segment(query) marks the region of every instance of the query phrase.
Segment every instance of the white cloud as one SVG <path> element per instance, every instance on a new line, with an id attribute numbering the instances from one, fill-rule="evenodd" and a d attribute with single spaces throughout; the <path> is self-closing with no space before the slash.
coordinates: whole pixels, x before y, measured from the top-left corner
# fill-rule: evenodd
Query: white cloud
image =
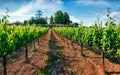
<path id="1" fill-rule="evenodd" d="M 2 17 L 5 13 L 0 9 L 0 17 Z"/>
<path id="2" fill-rule="evenodd" d="M 80 23 L 82 21 L 85 26 L 92 26 L 93 25 L 95 20 L 94 19 L 93 17 L 87 17 L 89 18 L 81 17 L 81 19 L 75 17 L 71 15 L 70 16 L 70 21 L 71 19 L 73 23 L 74 22 Z"/>
<path id="3" fill-rule="evenodd" d="M 101 0 L 78 0 L 77 3 L 79 4 L 92 5 L 101 5 L 110 6 L 109 3 L 105 2 L 107 1 Z"/>
<path id="4" fill-rule="evenodd" d="M 60 0 L 36 0 L 33 5 L 34 5 L 34 9 L 46 9 L 51 11 L 55 11 L 62 8 L 62 6 L 63 2 Z"/>
<path id="5" fill-rule="evenodd" d="M 64 3 L 60 0 L 57 0 L 57 3 L 62 4 Z"/>
<path id="6" fill-rule="evenodd" d="M 79 24 L 80 21 L 81 20 L 73 16 L 70 16 L 70 20 L 72 20 L 74 22 L 78 22 Z"/>
<path id="7" fill-rule="evenodd" d="M 40 10 L 38 9 L 42 10 L 46 10 L 50 12 L 48 14 L 52 12 L 55 12 L 57 10 L 61 10 L 62 8 L 62 4 L 63 4 L 62 0 L 33 0 L 27 4 L 23 4 L 19 9 L 13 12 L 9 13 L 10 17 L 11 17 L 10 21 L 12 22 L 16 20 L 16 19 L 20 21 L 23 21 L 23 19 L 28 19 L 32 16 L 34 16 L 34 14 L 29 15 L 28 13 L 29 13 L 33 10 Z M 21 17 L 18 19 L 14 17 L 16 17 Z"/>
<path id="8" fill-rule="evenodd" d="M 10 16 L 20 16 L 28 12 L 32 9 L 33 5 L 33 1 L 32 1 L 26 5 L 22 5 L 19 9 L 14 12 L 10 13 Z"/>
<path id="9" fill-rule="evenodd" d="M 112 11 L 110 15 L 113 19 L 114 18 L 117 20 L 119 17 L 120 19 L 119 15 L 120 17 L 120 12 L 118 11 L 113 11 L 113 13 Z M 101 16 L 101 20 L 106 20 L 107 18 L 106 14 L 98 14 Z"/>
<path id="10" fill-rule="evenodd" d="M 0 13 L 0 16 L 4 15 L 4 13 Z"/>
<path id="11" fill-rule="evenodd" d="M 32 10 L 37 9 L 46 9 L 53 12 L 57 10 L 62 9 L 62 4 L 64 3 L 60 0 L 52 0 L 48 2 L 47 0 L 32 0 L 31 2 L 27 4 L 20 7 L 20 9 L 19 9 L 9 15 L 12 16 L 20 16 L 27 13 Z"/>
<path id="12" fill-rule="evenodd" d="M 95 22 L 97 19 L 96 20 L 97 15 L 101 15 L 99 16 L 100 20 L 101 22 L 102 20 L 102 26 L 105 27 L 105 22 L 107 22 L 107 20 L 106 13 L 97 13 L 92 17 L 87 16 L 89 17 L 85 17 L 81 18 L 83 21 L 84 25 L 88 26 L 92 26 Z M 112 12 L 111 13 L 111 17 L 115 19 L 115 23 L 118 24 L 120 23 L 120 12 L 118 11 L 114 11 Z"/>
<path id="13" fill-rule="evenodd" d="M 111 17 L 115 17 L 120 16 L 120 12 L 115 11 L 111 13 Z"/>

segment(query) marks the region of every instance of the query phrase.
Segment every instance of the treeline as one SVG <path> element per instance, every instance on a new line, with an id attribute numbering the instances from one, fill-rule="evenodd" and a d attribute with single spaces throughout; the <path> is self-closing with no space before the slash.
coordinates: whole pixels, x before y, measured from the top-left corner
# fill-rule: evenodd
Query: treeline
<path id="1" fill-rule="evenodd" d="M 61 10 L 59 10 L 54 14 L 54 18 L 53 19 L 51 15 L 51 24 L 69 24 L 70 22 L 69 14 L 66 12 L 63 13 Z"/>
<path id="2" fill-rule="evenodd" d="M 26 20 L 22 23 L 25 25 L 29 24 L 30 25 L 34 24 L 39 25 L 53 24 L 55 24 L 53 25 L 57 24 L 57 26 L 61 25 L 67 25 L 71 23 L 69 15 L 67 12 L 63 12 L 60 10 L 56 11 L 53 17 L 52 15 L 50 18 L 44 17 L 46 18 L 41 17 L 42 13 L 41 12 L 39 9 L 39 13 L 41 13 L 41 14 L 37 14 L 37 16 L 36 17 L 32 17 L 28 20 Z M 38 18 L 38 16 L 39 16 L 39 17 Z M 58 25 L 58 24 L 59 24 L 59 25 Z"/>
<path id="3" fill-rule="evenodd" d="M 23 24 L 25 25 L 29 24 L 30 25 L 36 24 L 37 25 L 43 24 L 47 24 L 47 20 L 46 22 L 45 18 L 36 18 L 32 17 L 27 21 L 28 20 L 24 20 Z"/>

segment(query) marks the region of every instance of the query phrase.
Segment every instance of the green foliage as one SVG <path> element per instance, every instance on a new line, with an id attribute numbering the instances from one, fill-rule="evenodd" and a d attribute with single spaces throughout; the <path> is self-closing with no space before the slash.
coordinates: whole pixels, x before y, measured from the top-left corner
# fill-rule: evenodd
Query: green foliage
<path id="1" fill-rule="evenodd" d="M 67 12 L 64 12 L 63 15 L 63 24 L 69 24 L 70 21 L 69 16 Z"/>
<path id="2" fill-rule="evenodd" d="M 55 27 L 54 28 L 58 33 L 65 37 L 69 39 L 73 39 L 75 41 L 82 41 L 84 45 L 97 48 L 103 50 L 107 51 L 111 56 L 112 57 L 120 57 L 120 52 L 119 54 L 120 50 L 120 43 L 119 45 L 120 39 L 120 30 L 119 30 L 120 28 L 116 27 L 118 26 L 112 26 L 111 28 L 111 26 L 103 28 L 100 28 L 99 24 L 96 25 L 90 28 L 89 27 L 85 27 L 81 26 L 78 28 L 72 27 L 74 28 L 68 27 L 63 27 L 59 28 Z"/>
<path id="3" fill-rule="evenodd" d="M 32 16 L 30 20 L 29 21 L 30 26 L 31 25 L 36 23 L 36 19 L 33 17 Z"/>
<path id="4" fill-rule="evenodd" d="M 24 20 L 23 24 L 26 25 L 28 24 L 28 21 L 26 20 Z"/>
<path id="5" fill-rule="evenodd" d="M 110 26 L 116 26 L 115 21 L 116 20 L 112 17 L 111 16 L 111 12 L 109 8 L 107 11 L 106 18 L 107 16 L 107 22 L 104 24 L 109 27 Z"/>
<path id="6" fill-rule="evenodd" d="M 54 19 L 54 24 L 69 24 L 70 23 L 70 19 L 68 13 L 66 12 L 63 13 L 61 10 L 60 10 L 56 11 L 56 13 L 54 14 L 54 18 L 53 21 Z"/>
<path id="7" fill-rule="evenodd" d="M 55 23 L 53 21 L 53 16 L 51 16 L 50 20 L 50 24 L 51 24 Z"/>
<path id="8" fill-rule="evenodd" d="M 38 25 L 43 24 L 47 24 L 47 21 L 43 18 L 36 18 L 32 17 L 30 20 L 26 21 L 25 19 L 24 24 L 25 25 L 27 25 L 29 22 L 29 25 L 34 25 L 34 24 Z"/>
<path id="9" fill-rule="evenodd" d="M 42 11 L 41 10 L 37 10 L 35 15 L 37 16 L 35 17 L 31 17 L 27 22 L 25 19 L 24 24 L 25 25 L 27 25 L 29 22 L 29 25 L 32 25 L 37 24 L 35 25 L 47 24 L 47 23 L 46 19 L 41 17 L 42 15 Z"/>
<path id="10" fill-rule="evenodd" d="M 54 16 L 54 20 L 55 24 L 63 24 L 63 14 L 61 10 L 60 10 L 56 11 L 56 12 Z"/>
<path id="11" fill-rule="evenodd" d="M 11 55 L 17 50 L 14 49 L 17 49 L 21 47 L 26 45 L 26 44 L 31 42 L 34 41 L 34 40 L 42 35 L 47 32 L 47 28 L 43 28 L 34 26 L 10 26 L 6 27 L 6 29 L 4 29 L 4 28 L 1 24 L 0 27 L 0 38 L 1 36 L 0 41 L 0 56 L 4 56 Z"/>
<path id="12" fill-rule="evenodd" d="M 35 24 L 38 24 L 36 25 L 41 24 L 47 24 L 46 20 L 43 18 L 37 18 Z"/>

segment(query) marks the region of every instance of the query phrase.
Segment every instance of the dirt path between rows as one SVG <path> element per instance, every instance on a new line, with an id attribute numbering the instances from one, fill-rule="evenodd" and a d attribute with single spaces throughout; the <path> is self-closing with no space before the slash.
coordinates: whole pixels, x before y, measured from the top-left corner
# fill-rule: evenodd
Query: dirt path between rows
<path id="1" fill-rule="evenodd" d="M 53 32 L 50 28 L 51 33 L 51 37 L 50 38 L 48 46 L 49 44 L 49 50 L 47 54 L 48 56 L 47 64 L 45 68 L 41 70 L 41 73 L 44 75 L 66 75 L 65 70 L 64 72 L 64 68 L 67 64 L 66 59 L 65 61 L 65 57 L 61 52 L 63 48 L 63 47 L 59 45 L 59 44 L 54 36 Z"/>
<path id="2" fill-rule="evenodd" d="M 99 66 L 95 65 L 96 64 L 92 61 L 90 60 L 92 59 L 82 57 L 79 52 L 80 49 L 79 46 L 76 45 L 76 49 L 78 50 L 73 50 L 73 46 L 70 44 L 72 44 L 70 40 L 68 43 L 66 43 L 63 41 L 62 40 L 57 34 L 53 31 L 54 34 L 59 43 L 64 47 L 63 53 L 67 56 L 68 61 L 70 61 L 70 63 L 71 67 L 69 68 L 71 71 L 72 72 L 76 75 L 103 75 L 101 67 L 100 69 Z"/>
<path id="3" fill-rule="evenodd" d="M 39 46 L 36 40 L 36 49 L 34 49 L 33 44 L 33 43 L 29 45 L 28 52 L 29 50 L 29 62 L 26 63 L 25 61 L 24 48 L 22 48 L 23 51 L 18 53 L 18 54 L 11 58 L 9 60 L 7 64 L 7 71 L 8 75 L 103 75 L 103 73 L 101 63 L 101 59 L 100 55 L 96 54 L 95 53 L 91 51 L 86 49 L 87 48 L 83 48 L 84 52 L 83 52 L 85 56 L 82 56 L 80 52 L 80 46 L 74 43 L 73 42 L 73 45 L 71 41 L 67 39 L 62 37 L 52 29 L 49 29 L 48 33 L 42 37 L 41 37 Z M 111 62 L 107 59 L 105 59 L 105 67 L 106 75 L 120 75 L 120 65 Z M 2 68 L 0 63 L 0 75 L 4 75 L 2 73 Z"/>

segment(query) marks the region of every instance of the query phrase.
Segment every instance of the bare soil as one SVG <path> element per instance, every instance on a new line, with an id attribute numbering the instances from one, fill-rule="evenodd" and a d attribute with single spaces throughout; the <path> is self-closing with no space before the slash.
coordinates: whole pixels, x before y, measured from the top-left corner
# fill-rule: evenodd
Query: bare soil
<path id="1" fill-rule="evenodd" d="M 23 51 L 17 53 L 17 54 L 10 58 L 8 58 L 7 69 L 7 74 L 10 75 L 104 75 L 103 72 L 101 63 L 101 56 L 95 53 L 90 50 L 88 50 L 85 48 L 83 48 L 83 52 L 85 56 L 82 56 L 80 52 L 80 46 L 74 43 L 72 44 L 71 40 L 69 40 L 60 36 L 59 34 L 54 31 L 55 30 L 50 29 L 47 34 L 41 37 L 40 40 L 41 41 L 39 45 L 38 44 L 36 40 L 36 49 L 34 49 L 33 44 L 29 44 L 28 53 L 29 51 L 29 60 L 26 64 L 25 59 L 25 55 L 24 51 L 25 51 L 24 47 L 20 49 Z M 118 64 L 111 62 L 106 58 L 105 59 L 105 69 L 106 75 L 120 75 L 120 64 Z M 0 75 L 4 75 L 2 73 L 2 66 L 0 62 Z"/>
<path id="2" fill-rule="evenodd" d="M 101 58 L 101 56 L 91 51 L 86 49 L 87 48 L 83 48 L 83 52 L 85 56 L 82 56 L 80 52 L 80 46 L 78 46 L 78 45 L 74 43 L 73 42 L 73 45 L 71 41 L 67 39 L 62 37 L 62 39 L 60 35 L 53 31 L 55 37 L 60 45 L 64 47 L 64 50 L 63 48 L 62 53 L 66 56 L 68 60 L 66 60 L 70 62 L 69 71 L 70 72 L 74 73 L 76 75 L 104 75 L 101 63 L 102 63 Z M 105 68 L 105 72 L 107 72 L 104 74 L 109 75 L 120 75 L 120 64 L 113 63 L 109 61 L 109 60 L 105 58 L 105 66 L 104 64 Z"/>

